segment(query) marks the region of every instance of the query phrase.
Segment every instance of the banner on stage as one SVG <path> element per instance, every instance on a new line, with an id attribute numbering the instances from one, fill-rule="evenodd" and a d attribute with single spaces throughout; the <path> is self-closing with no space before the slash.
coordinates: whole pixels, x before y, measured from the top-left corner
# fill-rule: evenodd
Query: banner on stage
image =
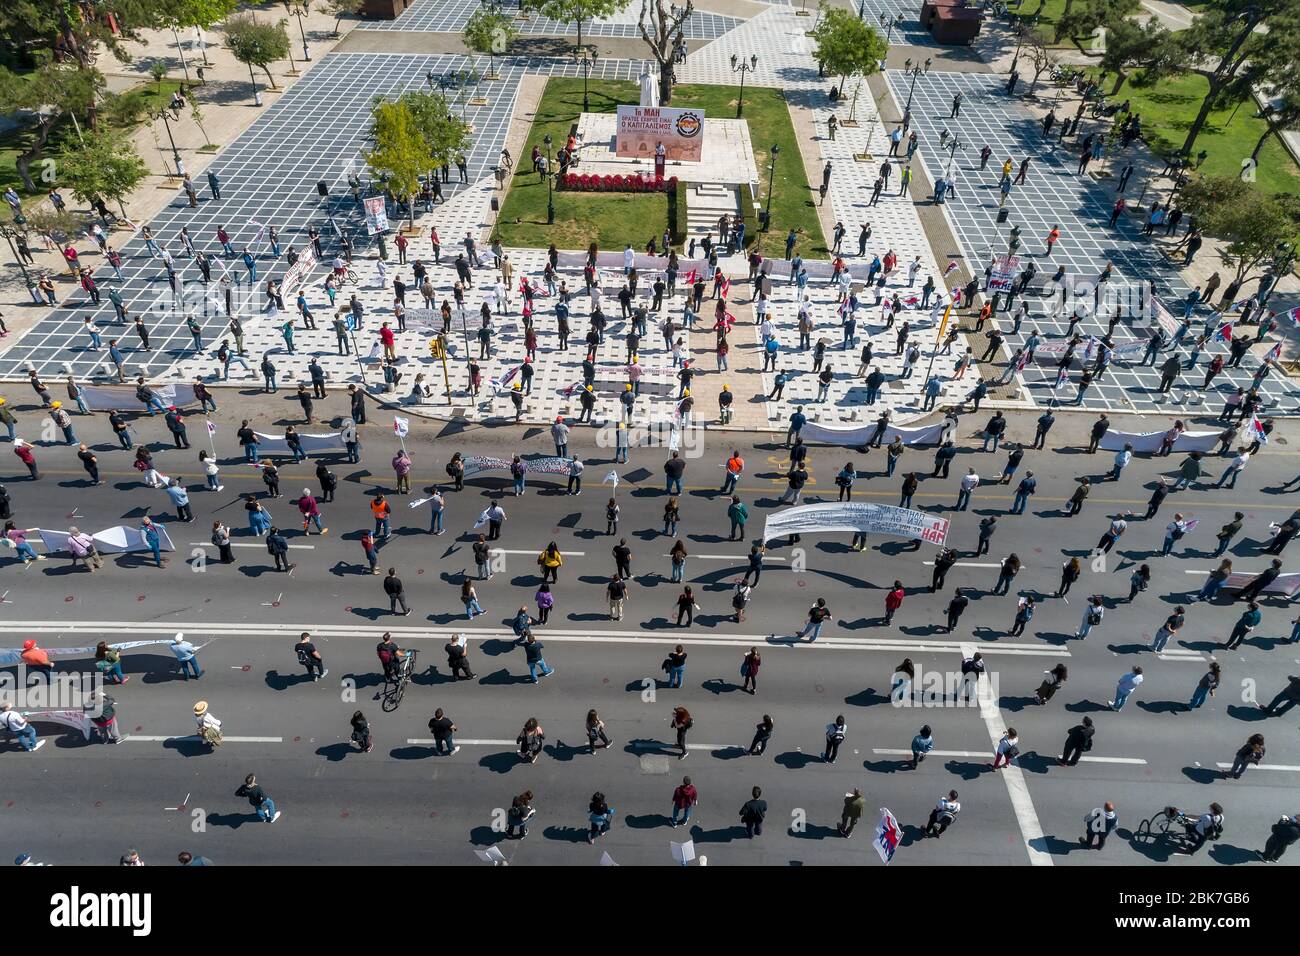
<path id="1" fill-rule="evenodd" d="M 880 808 L 881 816 L 875 830 L 874 845 L 883 862 L 887 864 L 891 862 L 901 841 L 901 833 L 896 818 L 887 808 Z"/>
<path id="2" fill-rule="evenodd" d="M 644 107 L 632 105 L 619 105 L 617 109 L 616 156 L 628 158 L 653 159 L 658 145 L 663 144 L 668 161 L 701 161 L 704 124 L 704 114 L 701 110 L 664 107 Z"/>
<path id="3" fill-rule="evenodd" d="M 299 437 L 303 451 L 308 455 L 336 451 L 341 452 L 346 451 L 346 445 L 340 432 L 323 434 L 310 434 L 300 433 Z M 261 455 L 283 455 L 292 454 L 284 437 L 254 432 L 259 441 L 258 449 Z"/>
<path id="4" fill-rule="evenodd" d="M 950 521 L 924 512 L 867 502 L 823 503 L 797 506 L 780 511 L 765 520 L 764 541 L 789 535 L 828 531 L 844 531 L 878 534 L 926 541 L 938 545 L 944 545 Z"/>
<path id="5" fill-rule="evenodd" d="M 1142 433 L 1130 433 L 1110 429 L 1100 440 L 1099 447 L 1104 450 L 1120 451 L 1127 444 L 1132 444 L 1134 453 L 1154 452 L 1159 450 L 1167 430 Z M 1204 452 L 1212 450 L 1218 443 L 1220 431 L 1198 432 L 1185 431 L 1178 436 L 1173 445 L 1173 451 L 1186 453 L 1196 451 Z"/>
<path id="6" fill-rule="evenodd" d="M 858 426 L 829 426 L 809 422 L 805 424 L 799 434 L 805 443 L 819 443 L 848 446 L 860 446 L 865 444 L 874 436 L 877 426 L 876 422 Z M 939 423 L 916 427 L 887 425 L 883 438 L 884 443 L 891 443 L 895 436 L 900 437 L 905 445 L 937 445 L 946 440 L 957 425 L 956 419 L 948 417 Z"/>
<path id="7" fill-rule="evenodd" d="M 365 199 L 364 204 L 368 235 L 373 235 L 389 231 L 389 222 L 386 212 L 386 205 L 384 196 L 376 196 Z"/>
<path id="8" fill-rule="evenodd" d="M 93 411 L 110 411 L 116 409 L 130 411 L 138 410 L 140 403 L 136 396 L 136 385 L 81 385 L 81 395 L 88 408 Z M 149 385 L 151 390 L 165 406 L 184 407 L 196 403 L 193 386 L 188 384 L 171 384 L 167 385 Z"/>

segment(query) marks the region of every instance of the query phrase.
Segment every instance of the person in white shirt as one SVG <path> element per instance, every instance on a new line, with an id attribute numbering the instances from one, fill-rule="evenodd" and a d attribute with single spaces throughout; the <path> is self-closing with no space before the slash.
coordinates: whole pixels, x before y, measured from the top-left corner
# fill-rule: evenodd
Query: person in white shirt
<path id="1" fill-rule="evenodd" d="M 1126 443 L 1123 449 L 1116 453 L 1112 470 L 1108 476 L 1111 480 L 1118 481 L 1124 468 L 1131 462 L 1133 455 L 1131 443 Z"/>
<path id="2" fill-rule="evenodd" d="M 922 267 L 919 254 L 909 265 L 908 270 L 908 287 L 913 286 L 916 278 Z"/>
<path id="3" fill-rule="evenodd" d="M 1142 666 L 1134 666 L 1130 672 L 1122 676 L 1117 683 L 1116 691 L 1114 700 L 1108 702 L 1108 706 L 1112 711 L 1120 712 L 1133 691 L 1144 682 L 1143 670 Z"/>
<path id="4" fill-rule="evenodd" d="M 994 770 L 998 770 L 1003 766 L 1010 766 L 1011 760 L 1018 755 L 1018 736 L 1015 728 L 1008 728 L 1001 737 L 996 748 L 994 760 L 989 766 Z"/>
<path id="5" fill-rule="evenodd" d="M 635 267 L 635 254 L 630 242 L 626 247 L 623 253 L 624 274 L 628 273 Z"/>
<path id="6" fill-rule="evenodd" d="M 1162 548 L 1162 555 L 1170 555 L 1176 542 L 1184 536 L 1188 529 L 1188 525 L 1181 513 L 1176 513 L 1173 519 L 1167 526 Z"/>
<path id="7" fill-rule="evenodd" d="M 1216 839 L 1221 835 L 1224 821 L 1223 807 L 1216 802 L 1210 804 L 1207 812 L 1199 816 L 1194 823 L 1185 824 L 1184 828 L 1190 841 L 1189 846 L 1183 851 L 1188 855 L 1194 855 L 1206 841 L 1212 837 Z"/>
<path id="8" fill-rule="evenodd" d="M 1214 486 L 1216 488 L 1220 488 L 1227 482 L 1229 489 L 1235 488 L 1237 478 L 1251 458 L 1244 447 L 1239 447 L 1235 456 Z"/>
<path id="9" fill-rule="evenodd" d="M 951 790 L 946 797 L 941 797 L 936 806 L 931 812 L 926 829 L 926 835 L 939 838 L 954 821 L 961 808 L 957 791 Z"/>
<path id="10" fill-rule="evenodd" d="M 0 726 L 18 737 L 20 743 L 25 751 L 32 752 L 41 748 L 47 741 L 38 740 L 36 730 L 24 716 L 14 709 L 12 702 L 5 702 L 0 707 Z"/>
<path id="11" fill-rule="evenodd" d="M 973 490 L 979 485 L 980 479 L 974 468 L 969 468 L 967 474 L 961 480 L 955 510 L 962 511 L 967 510 Z"/>
<path id="12" fill-rule="evenodd" d="M 1085 847 L 1091 848 L 1095 839 L 1097 849 L 1103 849 L 1107 838 L 1117 825 L 1118 819 L 1114 803 L 1108 801 L 1101 807 L 1096 807 L 1087 814 L 1084 819 L 1086 830 L 1086 835 L 1079 840 Z"/>

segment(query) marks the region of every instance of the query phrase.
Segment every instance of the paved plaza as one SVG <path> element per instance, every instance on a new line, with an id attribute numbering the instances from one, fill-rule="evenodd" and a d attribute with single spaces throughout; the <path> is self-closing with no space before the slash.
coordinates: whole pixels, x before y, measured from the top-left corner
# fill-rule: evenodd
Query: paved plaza
<path id="1" fill-rule="evenodd" d="M 460 33 L 481 4 L 480 0 L 416 0 L 394 20 L 365 23 L 362 30 Z M 582 30 L 583 36 L 616 38 L 639 37 L 638 23 L 640 6 L 638 2 L 609 18 L 585 21 Z M 688 40 L 713 40 L 743 22 L 735 18 L 698 10 L 684 23 L 684 33 Z M 527 20 L 516 17 L 512 23 L 522 36 L 577 36 L 576 24 L 557 22 L 531 13 Z M 517 14 L 514 3 L 506 3 L 504 12 Z"/>
<path id="2" fill-rule="evenodd" d="M 1031 257 L 1039 269 L 1035 287 L 1041 290 L 1059 266 L 1065 267 L 1067 282 L 1092 283 L 1110 261 L 1116 266 L 1111 285 L 1127 297 L 1133 283 L 1154 280 L 1158 297 L 1177 318 L 1182 316 L 1182 301 L 1190 290 L 1175 267 L 1141 236 L 1141 223 L 1125 215 L 1116 231 L 1107 228 L 1123 153 L 1093 164 L 1093 173 L 1104 167 L 1109 174 L 1103 179 L 1076 175 L 1079 141 L 1102 124 L 1098 121 L 1083 121 L 1079 136 L 1068 145 L 1044 141 L 1040 123 L 1005 93 L 1005 80 L 987 74 L 932 71 L 916 79 L 911 116 L 920 135 L 919 154 L 932 181 L 952 168 L 957 194 L 948 197 L 943 209 L 973 271 L 981 271 L 991 255 L 1006 252 L 1010 228 L 1017 225 L 1022 229 L 1021 261 Z M 1171 412 L 1218 411 L 1218 399 L 1251 382 L 1260 354 L 1219 375 L 1207 396 L 1199 390 L 1204 368 L 1215 352 L 1226 353 L 1226 345 L 1208 347 L 1199 360 L 1201 371 L 1187 371 L 1170 397 L 1158 394 L 1159 369 L 1118 360 L 1084 398 L 1083 408 L 1113 411 L 1167 407 Z M 1069 315 L 1049 315 L 1041 295 L 1031 297 L 1031 315 L 1018 336 L 1008 334 L 1008 343 L 1017 347 L 1037 327 L 1050 339 L 1064 337 Z M 1073 384 L 1054 393 L 1055 366 L 1029 366 L 1024 373 L 1029 392 L 1039 404 L 1074 400 Z M 1290 380 L 1273 375 L 1265 379 L 1260 390 L 1268 411 L 1293 413 L 1300 393 Z M 1013 187 L 1006 205 L 1011 213 L 1006 223 L 996 223 L 1002 163 L 1009 158 L 1017 169 L 1026 156 L 1032 157 L 1026 184 Z M 912 81 L 896 70 L 886 74 L 900 113 Z M 1187 360 L 1191 343 L 1210 316 L 1207 306 L 1198 306 L 1193 318 L 1193 330 L 1180 354 Z M 1145 338 L 1146 324 L 1123 323 L 1116 330 L 1116 340 Z M 1104 324 L 1089 310 L 1079 329 L 1085 334 L 1104 335 Z M 956 156 L 937 148 L 944 128 L 959 138 Z M 1056 225 L 1062 237 L 1050 256 L 1045 254 L 1045 236 Z M 959 117 L 950 118 L 952 99 L 957 91 L 964 95 Z M 986 170 L 980 171 L 979 154 L 985 143 L 993 150 Z M 1132 202 L 1142 186 L 1131 180 L 1126 194 Z M 1126 314 L 1134 312 L 1126 298 Z"/>

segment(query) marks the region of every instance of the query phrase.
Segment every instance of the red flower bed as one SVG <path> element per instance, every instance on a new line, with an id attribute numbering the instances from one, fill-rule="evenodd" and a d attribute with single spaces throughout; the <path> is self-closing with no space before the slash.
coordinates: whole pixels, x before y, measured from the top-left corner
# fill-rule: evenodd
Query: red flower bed
<path id="1" fill-rule="evenodd" d="M 676 176 L 667 179 L 643 177 L 639 175 L 597 175 L 582 173 L 567 173 L 559 179 L 561 188 L 574 191 L 617 192 L 633 192 L 637 193 L 664 192 L 676 189 L 678 182 Z"/>

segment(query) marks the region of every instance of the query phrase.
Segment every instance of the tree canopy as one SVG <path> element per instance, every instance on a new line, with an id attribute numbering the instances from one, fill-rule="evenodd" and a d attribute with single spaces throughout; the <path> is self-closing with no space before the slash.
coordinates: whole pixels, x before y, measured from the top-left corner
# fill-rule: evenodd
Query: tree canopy
<path id="1" fill-rule="evenodd" d="M 506 14 L 486 7 L 481 7 L 471 16 L 464 29 L 463 34 L 467 46 L 476 53 L 489 55 L 493 73 L 495 71 L 494 60 L 497 55 L 504 55 L 513 41 L 518 35 L 518 30 L 514 24 L 513 18 Z"/>
<path id="2" fill-rule="evenodd" d="M 364 161 L 377 178 L 383 180 L 394 196 L 409 203 L 411 221 L 414 221 L 414 199 L 420 188 L 420 176 L 433 168 L 435 164 L 434 156 L 408 103 L 400 101 L 378 101 L 373 108 L 373 148 L 363 153 Z"/>
<path id="3" fill-rule="evenodd" d="M 149 175 L 148 168 L 136 151 L 132 142 L 124 133 L 107 130 L 86 135 L 84 142 L 61 152 L 58 165 L 59 181 L 70 189 L 76 197 L 88 203 L 98 196 L 108 202 L 117 203 L 125 218 L 124 204 L 126 199 Z"/>
<path id="4" fill-rule="evenodd" d="M 829 74 L 845 77 L 874 74 L 889 49 L 884 37 L 871 26 L 846 9 L 829 7 L 823 2 L 821 18 L 812 32 L 816 48 L 815 56 Z"/>
<path id="5" fill-rule="evenodd" d="M 290 48 L 290 42 L 283 23 L 267 23 L 255 21 L 251 16 L 231 17 L 225 24 L 227 45 L 237 61 L 263 70 L 267 77 L 271 89 L 277 89 L 274 79 L 269 69 L 271 63 L 287 58 Z"/>
<path id="6" fill-rule="evenodd" d="M 1244 281 L 1264 271 L 1264 267 L 1272 260 L 1279 243 L 1295 240 L 1300 233 L 1300 203 L 1291 196 L 1266 196 L 1257 187 L 1235 176 L 1197 177 L 1186 185 L 1181 194 L 1180 204 L 1195 217 L 1198 227 L 1224 241 L 1220 256 L 1225 265 L 1234 270 L 1236 279 Z"/>

